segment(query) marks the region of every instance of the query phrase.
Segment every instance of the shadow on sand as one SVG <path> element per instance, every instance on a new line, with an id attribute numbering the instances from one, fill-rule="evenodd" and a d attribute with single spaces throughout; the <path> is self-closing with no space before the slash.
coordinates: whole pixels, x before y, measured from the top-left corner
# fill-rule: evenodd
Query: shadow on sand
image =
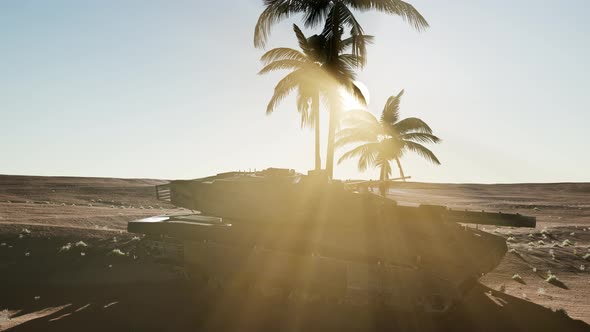
<path id="1" fill-rule="evenodd" d="M 571 319 L 562 312 L 557 312 L 524 300 L 500 293 L 478 284 L 452 312 L 443 316 L 427 316 L 410 313 L 397 313 L 381 309 L 348 305 L 330 305 L 322 303 L 302 304 L 269 299 L 253 301 L 253 297 L 228 294 L 213 297 L 199 290 L 195 290 L 180 282 L 166 284 L 149 284 L 90 287 L 12 287 L 5 285 L 0 287 L 1 300 L 0 307 L 12 310 L 20 310 L 9 331 L 263 331 L 295 330 L 310 331 L 387 331 L 588 331 L 590 326 L 581 321 Z M 48 308 L 59 308 L 50 314 L 18 323 L 18 316 L 36 317 L 34 314 Z"/>

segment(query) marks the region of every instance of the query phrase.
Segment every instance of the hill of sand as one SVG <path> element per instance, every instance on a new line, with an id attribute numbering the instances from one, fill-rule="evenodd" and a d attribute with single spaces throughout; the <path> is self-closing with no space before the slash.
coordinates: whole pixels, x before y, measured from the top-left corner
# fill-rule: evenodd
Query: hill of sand
<path id="1" fill-rule="evenodd" d="M 11 176 L 0 176 L 0 330 L 23 331 L 174 331 L 183 330 L 234 331 L 318 330 L 477 331 L 590 331 L 590 221 L 590 184 L 559 184 L 461 185 L 401 183 L 390 190 L 390 196 L 403 204 L 441 204 L 460 209 L 513 212 L 538 216 L 538 229 L 515 229 L 486 226 L 486 230 L 505 237 L 512 249 L 495 271 L 483 277 L 481 281 L 453 311 L 443 316 L 432 316 L 385 311 L 376 307 L 328 303 L 299 303 L 271 297 L 261 298 L 254 293 L 241 296 L 188 283 L 181 271 L 150 256 L 141 239 L 125 231 L 127 221 L 146 216 L 179 212 L 177 208 L 156 200 L 154 186 L 163 180 Z M 549 272 L 557 278 L 546 282 Z"/>

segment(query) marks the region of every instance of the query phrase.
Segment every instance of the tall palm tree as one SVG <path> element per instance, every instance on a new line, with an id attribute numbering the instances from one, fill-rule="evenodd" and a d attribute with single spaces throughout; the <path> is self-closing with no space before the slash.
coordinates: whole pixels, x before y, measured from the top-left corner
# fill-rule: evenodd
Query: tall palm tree
<path id="1" fill-rule="evenodd" d="M 363 110 L 349 112 L 344 120 L 351 126 L 339 131 L 336 145 L 340 147 L 353 143 L 362 143 L 343 154 L 337 163 L 340 163 L 347 159 L 358 157 L 358 171 L 364 171 L 370 166 L 380 168 L 380 180 L 383 185 L 388 180 L 392 172 L 391 161 L 395 161 L 399 169 L 401 178 L 405 178 L 400 160 L 407 151 L 414 152 L 432 163 L 440 165 L 440 162 L 433 152 L 421 143 L 439 143 L 440 139 L 432 133 L 431 128 L 422 120 L 415 117 L 400 119 L 399 110 L 400 101 L 404 91 L 402 90 L 398 95 L 392 96 L 387 100 L 379 120 L 372 114 Z M 382 186 L 382 195 L 386 187 Z"/>
<path id="2" fill-rule="evenodd" d="M 351 11 L 354 10 L 362 11 L 375 10 L 400 16 L 418 30 L 428 28 L 428 23 L 413 6 L 401 0 L 264 0 L 265 9 L 261 14 L 256 25 L 254 37 L 254 43 L 256 47 L 264 47 L 268 38 L 272 25 L 281 20 L 296 14 L 303 13 L 305 26 L 312 27 L 325 22 L 322 35 L 327 43 L 326 62 L 326 69 L 336 76 L 338 75 L 336 61 L 341 50 L 343 41 L 342 37 L 345 28 L 350 28 L 352 53 L 360 56 L 358 65 L 364 66 L 366 56 L 366 41 L 363 30 Z M 337 101 L 333 100 L 331 104 L 331 110 L 329 124 L 328 143 L 326 163 L 326 168 L 329 178 L 333 175 L 334 138 L 339 119 L 339 112 L 341 108 Z M 344 86 L 348 89 L 352 85 L 348 84 Z"/>
<path id="3" fill-rule="evenodd" d="M 319 124 L 320 118 L 320 95 L 323 94 L 334 100 L 340 85 L 324 68 L 325 52 L 323 37 L 315 35 L 307 39 L 299 27 L 294 24 L 293 29 L 297 38 L 301 51 L 290 48 L 276 48 L 267 52 L 261 57 L 264 67 L 258 74 L 265 74 L 277 70 L 292 70 L 276 86 L 272 97 L 267 106 L 267 114 L 272 113 L 281 101 L 294 90 L 297 90 L 297 108 L 301 115 L 301 127 L 310 126 L 315 128 L 315 170 L 321 170 L 320 143 L 320 128 Z M 335 62 L 337 71 L 344 82 L 351 82 L 354 78 L 354 66 L 361 61 L 360 56 L 351 54 L 340 54 Z M 344 51 L 353 41 L 349 41 L 342 44 Z M 355 85 L 354 93 L 361 94 Z M 371 36 L 364 37 L 370 41 Z"/>

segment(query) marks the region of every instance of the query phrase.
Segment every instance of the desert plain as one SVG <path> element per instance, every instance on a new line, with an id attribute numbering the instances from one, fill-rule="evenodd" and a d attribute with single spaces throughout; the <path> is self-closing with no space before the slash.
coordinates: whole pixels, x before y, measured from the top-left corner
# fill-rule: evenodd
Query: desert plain
<path id="1" fill-rule="evenodd" d="M 0 331 L 275 331 L 346 330 L 448 331 L 589 331 L 590 324 L 590 183 L 520 184 L 450 184 L 400 183 L 389 189 L 389 196 L 401 204 L 440 204 L 456 209 L 518 213 L 537 217 L 536 229 L 486 226 L 477 227 L 505 238 L 510 249 L 497 268 L 483 277 L 456 308 L 444 315 L 426 315 L 414 313 L 398 313 L 371 306 L 354 306 L 343 303 L 297 303 L 271 297 L 260 298 L 214 291 L 191 283 L 181 269 L 153 258 L 142 244 L 142 236 L 126 233 L 127 222 L 148 216 L 177 213 L 183 211 L 156 198 L 154 187 L 166 180 L 22 176 L 0 175 Z"/>

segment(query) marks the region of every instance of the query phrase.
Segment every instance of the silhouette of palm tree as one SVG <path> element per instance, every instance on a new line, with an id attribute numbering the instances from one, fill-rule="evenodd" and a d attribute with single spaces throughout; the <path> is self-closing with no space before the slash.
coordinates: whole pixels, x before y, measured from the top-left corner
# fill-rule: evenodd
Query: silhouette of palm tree
<path id="1" fill-rule="evenodd" d="M 400 0 L 264 0 L 265 8 L 261 14 L 255 27 L 254 40 L 255 47 L 265 47 L 272 26 L 281 20 L 300 13 L 304 13 L 304 22 L 306 27 L 314 27 L 324 21 L 324 28 L 321 35 L 325 41 L 326 59 L 325 63 L 326 69 L 338 79 L 337 62 L 338 56 L 342 49 L 342 36 L 345 28 L 350 28 L 352 54 L 361 56 L 357 64 L 361 66 L 365 64 L 367 42 L 362 28 L 354 16 L 352 10 L 364 11 L 373 10 L 400 16 L 418 30 L 428 28 L 428 23 L 412 5 Z M 330 179 L 333 173 L 334 141 L 336 129 L 339 122 L 339 114 L 341 107 L 336 98 L 331 101 L 326 166 L 326 170 Z M 344 87 L 353 91 L 357 90 L 349 84 Z"/>
<path id="2" fill-rule="evenodd" d="M 294 24 L 293 29 L 297 38 L 301 51 L 290 48 L 275 48 L 265 53 L 261 58 L 264 67 L 258 74 L 265 74 L 277 70 L 291 70 L 276 86 L 272 97 L 267 106 L 267 114 L 272 113 L 280 102 L 289 94 L 295 90 L 297 91 L 297 109 L 301 114 L 301 127 L 310 126 L 315 128 L 315 170 L 321 170 L 320 144 L 320 128 L 319 124 L 320 118 L 320 97 L 322 93 L 334 99 L 340 85 L 352 82 L 355 76 L 354 71 L 354 66 L 362 61 L 358 55 L 340 53 L 336 63 L 338 75 L 342 80 L 339 84 L 324 68 L 325 53 L 323 37 L 315 35 L 307 39 L 299 27 Z M 353 42 L 348 41 L 341 46 L 345 49 Z M 354 86 L 354 92 L 360 94 L 359 90 Z M 365 36 L 370 40 L 371 36 Z"/>
<path id="3" fill-rule="evenodd" d="M 361 110 L 349 111 L 344 121 L 351 125 L 340 131 L 335 145 L 339 147 L 357 142 L 361 144 L 343 154 L 337 163 L 340 163 L 347 159 L 358 157 L 358 171 L 365 171 L 369 166 L 378 167 L 380 171 L 380 181 L 384 185 L 392 173 L 391 161 L 396 161 L 401 177 L 405 178 L 400 160 L 407 151 L 414 152 L 434 164 L 440 165 L 440 162 L 433 152 L 421 143 L 439 143 L 440 139 L 432 133 L 431 128 L 422 120 L 415 117 L 400 119 L 399 110 L 400 101 L 404 91 L 402 90 L 398 95 L 392 96 L 387 100 L 379 120 L 371 113 Z M 385 194 L 386 186 L 381 186 L 382 195 Z"/>

